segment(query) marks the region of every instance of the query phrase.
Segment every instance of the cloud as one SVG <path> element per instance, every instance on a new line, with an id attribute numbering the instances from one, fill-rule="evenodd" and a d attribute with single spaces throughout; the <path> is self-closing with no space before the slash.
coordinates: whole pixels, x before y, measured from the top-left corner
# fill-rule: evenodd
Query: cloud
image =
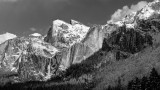
<path id="1" fill-rule="evenodd" d="M 34 32 L 38 30 L 37 29 L 32 27 L 31 29 L 30 27 L 30 31 Z"/>
<path id="2" fill-rule="evenodd" d="M 125 6 L 121 9 L 118 9 L 111 17 L 111 21 L 115 22 L 120 20 L 126 16 L 126 15 L 130 13 L 135 12 L 141 9 L 146 5 L 147 5 L 147 1 L 141 1 L 139 2 L 135 5 L 131 5 L 131 7 Z"/>

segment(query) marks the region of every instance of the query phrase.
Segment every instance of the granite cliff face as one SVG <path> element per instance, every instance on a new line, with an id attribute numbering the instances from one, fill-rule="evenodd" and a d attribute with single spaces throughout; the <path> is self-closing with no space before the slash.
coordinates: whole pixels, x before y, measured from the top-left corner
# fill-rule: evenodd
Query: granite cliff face
<path id="1" fill-rule="evenodd" d="M 0 66 L 1 76 L 7 77 L 11 75 L 12 76 L 13 74 L 13 78 L 11 78 L 15 81 L 13 82 L 28 81 L 32 80 L 31 81 L 35 80 L 42 81 L 50 79 L 53 74 L 54 76 L 56 69 L 57 71 L 57 63 L 56 59 L 54 59 L 55 54 L 58 52 L 58 49 L 57 49 L 53 46 L 47 43 L 43 42 L 43 40 L 39 38 L 33 37 L 20 37 L 22 38 L 17 38 L 9 40 L 4 43 L 3 42 L 0 46 Z M 15 78 L 14 76 L 15 74 Z"/>
<path id="2" fill-rule="evenodd" d="M 45 41 L 52 44 L 54 46 L 61 49 L 61 62 L 60 69 L 63 70 L 67 69 L 70 65 L 80 63 L 87 58 L 97 51 L 102 47 L 104 32 L 103 34 L 103 30 L 101 26 L 97 26 L 91 27 L 91 28 L 82 24 L 81 23 L 74 20 L 71 20 L 71 24 L 69 24 L 60 20 L 56 20 L 52 22 L 54 23 L 53 24 L 44 40 Z"/>
<path id="3" fill-rule="evenodd" d="M 88 27 L 74 20 L 71 20 L 71 24 L 65 22 L 61 20 L 57 20 L 53 21 L 53 24 L 48 32 L 47 36 L 45 37 L 45 41 L 51 43 L 52 43 L 52 45 L 62 48 L 60 47 L 69 47 L 78 42 L 79 42 L 84 39 L 86 35 L 89 30 L 90 27 Z"/>

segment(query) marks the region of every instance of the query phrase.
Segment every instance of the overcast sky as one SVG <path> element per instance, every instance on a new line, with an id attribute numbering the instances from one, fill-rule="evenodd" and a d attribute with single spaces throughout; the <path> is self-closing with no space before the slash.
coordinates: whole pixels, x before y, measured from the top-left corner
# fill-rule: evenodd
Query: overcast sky
<path id="1" fill-rule="evenodd" d="M 48 30 L 48 28 L 52 23 L 53 20 L 58 19 L 65 20 L 63 21 L 69 22 L 71 18 L 81 22 L 85 24 L 91 23 L 92 24 L 104 24 L 110 19 L 112 14 L 118 9 L 121 9 L 124 5 L 130 6 L 138 3 L 141 0 L 0 0 L 0 34 L 7 32 L 13 33 L 19 36 L 26 35 L 36 32 L 45 34 Z M 145 0 L 149 2 L 153 0 Z"/>

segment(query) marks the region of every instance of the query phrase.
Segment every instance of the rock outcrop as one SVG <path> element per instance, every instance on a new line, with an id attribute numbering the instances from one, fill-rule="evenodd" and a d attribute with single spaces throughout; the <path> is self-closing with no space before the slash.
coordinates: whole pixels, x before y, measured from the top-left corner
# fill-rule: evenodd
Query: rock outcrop
<path id="1" fill-rule="evenodd" d="M 16 38 L 5 42 L 0 45 L 0 69 L 1 73 L 0 75 L 3 76 L 7 77 L 9 75 L 13 75 L 13 78 L 14 82 L 25 81 L 34 81 L 32 80 L 39 81 L 43 81 L 47 80 L 51 78 L 52 75 L 53 77 L 55 73 L 58 68 L 57 63 L 59 62 L 54 58 L 55 54 L 59 51 L 55 47 L 49 44 L 38 38 L 34 37 L 22 37 L 20 38 Z M 14 77 L 14 74 L 15 75 L 17 76 Z"/>
<path id="2" fill-rule="evenodd" d="M 90 27 L 88 27 L 82 24 L 80 24 L 77 22 L 72 20 L 71 22 L 72 24 L 67 23 L 61 20 L 57 20 L 53 21 L 53 24 L 48 33 L 48 34 L 45 39 L 46 42 L 52 43 L 52 45 L 59 47 L 69 47 L 78 42 L 79 42 L 84 39 L 86 35 L 89 30 Z"/>
<path id="3" fill-rule="evenodd" d="M 57 21 L 53 21 L 53 25 L 50 29 L 47 36 L 46 35 L 45 41 L 52 44 L 54 46 L 58 48 L 61 48 L 61 62 L 60 69 L 62 70 L 66 70 L 71 64 L 75 64 L 80 63 L 87 58 L 97 51 L 102 47 L 104 32 L 103 34 L 103 30 L 101 26 L 95 26 L 91 28 L 86 26 L 82 24 L 77 21 L 73 20 L 71 20 L 71 24 L 69 24 L 60 20 L 55 20 Z"/>

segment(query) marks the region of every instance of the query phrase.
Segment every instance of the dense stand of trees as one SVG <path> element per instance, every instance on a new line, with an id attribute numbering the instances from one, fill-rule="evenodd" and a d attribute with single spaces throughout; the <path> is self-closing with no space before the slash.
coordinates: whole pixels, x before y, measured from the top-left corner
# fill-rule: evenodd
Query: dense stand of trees
<path id="1" fill-rule="evenodd" d="M 121 85 L 120 78 L 118 81 L 118 85 L 114 87 L 109 86 L 106 90 L 160 90 L 160 76 L 156 70 L 155 69 L 154 67 L 151 72 L 149 77 L 144 76 L 143 78 L 137 78 L 137 77 L 129 82 L 128 84 L 129 85 L 125 87 Z"/>

